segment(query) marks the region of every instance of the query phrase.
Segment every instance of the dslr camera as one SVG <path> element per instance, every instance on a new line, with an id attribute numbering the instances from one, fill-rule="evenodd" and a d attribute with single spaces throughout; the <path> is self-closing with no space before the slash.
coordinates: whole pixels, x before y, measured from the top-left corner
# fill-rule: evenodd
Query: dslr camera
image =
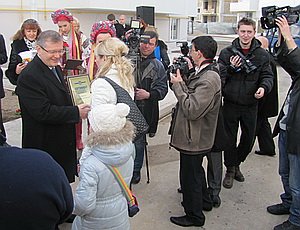
<path id="1" fill-rule="evenodd" d="M 280 7 L 272 6 L 262 7 L 262 16 L 260 20 L 262 28 L 268 30 L 272 28 L 277 27 L 275 20 L 277 18 L 283 16 L 285 16 L 290 26 L 291 25 L 297 23 L 299 20 L 300 9 L 300 5 L 297 5 L 299 6 L 293 7 L 288 6 Z"/>
<path id="2" fill-rule="evenodd" d="M 238 50 L 234 47 L 232 47 L 232 50 L 234 54 L 239 56 L 241 58 L 242 62 L 241 66 L 237 68 L 233 66 L 230 67 L 235 70 L 237 72 L 241 71 L 242 70 L 246 70 L 244 71 L 248 74 L 256 71 L 257 67 L 249 60 Z"/>
<path id="3" fill-rule="evenodd" d="M 180 71 L 181 75 L 187 75 L 189 74 L 189 70 L 188 63 L 185 59 L 184 57 L 188 57 L 189 50 L 188 43 L 189 42 L 183 41 L 178 41 L 180 42 L 176 42 L 176 46 L 179 47 L 180 47 L 181 52 L 183 56 L 179 56 L 175 62 L 171 65 L 168 67 L 168 71 L 171 73 L 175 74 L 178 68 Z"/>
<path id="4" fill-rule="evenodd" d="M 168 71 L 171 73 L 175 74 L 178 68 L 180 71 L 181 75 L 187 75 L 189 74 L 189 70 L 188 63 L 185 59 L 184 56 L 179 56 L 181 57 L 178 57 L 176 61 L 171 65 L 168 67 Z"/>

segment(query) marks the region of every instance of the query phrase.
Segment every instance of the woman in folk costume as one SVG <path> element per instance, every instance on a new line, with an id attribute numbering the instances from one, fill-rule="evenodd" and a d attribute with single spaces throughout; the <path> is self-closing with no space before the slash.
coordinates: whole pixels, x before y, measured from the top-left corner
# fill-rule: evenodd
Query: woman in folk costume
<path id="1" fill-rule="evenodd" d="M 105 40 L 112 37 L 116 37 L 116 31 L 114 26 L 111 22 L 107 21 L 101 21 L 93 24 L 90 36 L 91 46 L 91 52 L 90 57 L 88 60 L 88 65 L 87 63 L 88 68 L 88 72 L 90 79 L 91 80 L 95 79 L 95 76 L 97 72 L 97 66 L 95 60 L 96 62 L 94 51 L 97 45 L 104 41 Z"/>
<path id="2" fill-rule="evenodd" d="M 63 9 L 59 9 L 51 13 L 51 17 L 53 21 L 53 23 L 58 25 L 59 29 L 59 33 L 62 35 L 64 48 L 66 51 L 62 58 L 61 64 L 63 68 L 66 63 L 67 59 L 81 59 L 82 51 L 80 38 L 80 34 L 76 34 L 73 24 L 73 18 L 72 14 L 68 11 Z M 82 135 L 82 122 L 79 122 L 76 126 L 76 146 L 78 150 L 83 150 Z M 63 69 L 64 75 L 66 76 L 75 75 L 79 75 L 79 70 L 67 70 Z"/>

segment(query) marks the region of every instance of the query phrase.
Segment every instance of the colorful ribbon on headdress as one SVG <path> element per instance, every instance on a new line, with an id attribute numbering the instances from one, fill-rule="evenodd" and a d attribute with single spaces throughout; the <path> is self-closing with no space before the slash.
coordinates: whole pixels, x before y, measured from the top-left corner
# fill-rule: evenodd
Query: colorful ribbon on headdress
<path id="1" fill-rule="evenodd" d="M 59 20 L 60 21 L 66 21 L 70 22 L 73 21 L 73 17 L 71 13 L 68 11 L 64 9 L 59 9 L 51 13 L 51 17 L 53 21 L 54 24 L 57 24 Z"/>
<path id="2" fill-rule="evenodd" d="M 112 36 L 110 37 L 116 37 L 116 30 L 114 26 L 111 22 L 107 21 L 101 21 L 93 24 L 90 36 L 91 43 L 94 44 L 96 43 L 96 39 L 98 34 L 103 33 L 108 33 Z"/>

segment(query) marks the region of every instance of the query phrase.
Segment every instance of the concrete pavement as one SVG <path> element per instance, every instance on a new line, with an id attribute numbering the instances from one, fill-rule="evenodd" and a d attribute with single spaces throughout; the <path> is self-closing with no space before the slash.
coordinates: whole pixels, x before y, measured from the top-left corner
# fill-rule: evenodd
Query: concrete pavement
<path id="1" fill-rule="evenodd" d="M 243 165 L 241 165 L 241 169 L 245 176 L 245 183 L 240 183 L 235 181 L 233 188 L 229 190 L 222 188 L 221 195 L 222 203 L 219 208 L 215 208 L 210 212 L 205 212 L 206 220 L 204 227 L 191 227 L 188 229 L 229 230 L 262 230 L 273 229 L 274 226 L 286 220 L 289 216 L 275 216 L 271 215 L 266 212 L 266 207 L 271 204 L 280 202 L 279 195 L 282 191 L 282 187 L 278 173 L 278 154 L 274 157 L 259 156 L 251 153 Z M 149 230 L 156 229 L 161 230 L 170 229 L 181 229 L 181 227 L 171 224 L 169 220 L 170 216 L 184 215 L 183 209 L 180 204 L 181 200 L 181 195 L 176 192 L 179 185 L 178 178 L 179 160 L 179 154 L 173 149 L 168 149 L 169 137 L 167 134 L 170 119 L 168 116 L 159 122 L 159 127 L 157 135 L 153 138 L 148 139 L 149 144 L 150 174 L 150 183 L 146 184 L 146 177 L 145 166 L 143 169 L 141 183 L 133 186 L 133 191 L 137 195 L 141 210 L 138 215 L 130 219 L 133 230 Z M 20 146 L 21 128 L 21 119 L 4 123 L 8 137 L 8 142 L 13 145 Z M 278 68 L 279 82 L 280 102 L 282 103 L 290 83 L 288 75 L 280 68 Z M 165 100 L 160 103 L 160 113 L 166 115 L 176 100 L 171 90 Z M 71 224 L 64 224 L 59 227 L 65 230 L 71 229 Z M 253 150 L 257 149 L 256 143 Z M 272 119 L 272 124 L 275 120 L 276 119 Z M 277 137 L 275 141 L 277 145 Z"/>

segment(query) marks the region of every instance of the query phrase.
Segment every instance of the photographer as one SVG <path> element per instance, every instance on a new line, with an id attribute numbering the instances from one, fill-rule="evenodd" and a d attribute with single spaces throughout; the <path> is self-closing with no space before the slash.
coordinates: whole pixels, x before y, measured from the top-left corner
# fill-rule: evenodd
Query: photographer
<path id="1" fill-rule="evenodd" d="M 228 135 L 228 148 L 224 153 L 224 162 L 227 169 L 223 183 L 224 187 L 230 189 L 233 185 L 233 180 L 235 179 L 240 182 L 244 182 L 244 177 L 240 170 L 240 164 L 245 161 L 246 157 L 251 151 L 254 142 L 255 136 L 258 105 L 258 99 L 262 98 L 265 94 L 269 93 L 273 85 L 273 75 L 270 66 L 269 55 L 264 49 L 260 47 L 261 44 L 255 38 L 255 30 L 256 26 L 254 20 L 247 18 L 242 18 L 238 23 L 238 27 L 237 34 L 240 36 L 234 40 L 231 46 L 224 48 L 221 52 L 218 61 L 220 63 L 221 77 L 225 83 L 223 87 L 224 104 L 223 108 L 224 118 L 224 125 Z M 241 135 L 239 144 L 236 146 L 239 123 L 241 127 Z"/>
<path id="2" fill-rule="evenodd" d="M 157 45 L 158 37 L 157 33 L 152 31 L 148 31 L 142 34 L 150 39 L 144 39 L 140 44 L 139 49 L 141 58 L 140 62 L 135 69 L 135 76 L 137 76 L 136 82 L 135 97 L 136 103 L 139 108 L 144 116 L 146 120 L 149 125 L 149 133 L 151 132 L 155 133 L 157 128 L 159 116 L 159 112 L 158 101 L 164 99 L 168 91 L 167 82 L 167 75 L 163 65 L 160 61 L 156 59 L 154 54 L 154 50 Z M 134 170 L 132 180 L 131 182 L 135 184 L 139 183 L 141 177 L 140 173 L 143 163 L 144 155 L 144 151 L 146 143 L 146 136 L 144 136 L 136 141 L 135 145 L 136 149 L 136 157 L 134 163 Z"/>
<path id="3" fill-rule="evenodd" d="M 281 224 L 274 227 L 274 230 L 299 230 L 300 228 L 300 145 L 299 141 L 300 119 L 300 84 L 299 80 L 300 76 L 300 51 L 292 37 L 288 22 L 286 18 L 283 16 L 275 19 L 276 23 L 280 31 L 278 43 L 274 50 L 276 50 L 279 64 L 288 72 L 292 79 L 292 83 L 275 125 L 273 136 L 277 136 L 279 134 L 278 144 L 279 150 L 279 172 L 283 186 L 284 192 L 281 196 L 282 203 L 269 206 L 267 209 L 268 212 L 275 215 L 280 215 L 289 214 L 289 219 Z"/>
<path id="4" fill-rule="evenodd" d="M 171 76 L 172 89 L 178 101 L 174 115 L 173 122 L 170 132 L 171 136 L 170 145 L 180 152 L 180 181 L 183 198 L 182 204 L 186 215 L 178 217 L 171 217 L 170 221 L 177 225 L 186 227 L 191 226 L 203 226 L 205 222 L 205 217 L 202 210 L 212 210 L 212 204 L 207 188 L 205 174 L 202 164 L 204 156 L 211 151 L 215 136 L 218 114 L 221 101 L 221 82 L 219 74 L 216 71 L 212 70 L 215 65 L 213 62 L 217 49 L 217 42 L 210 36 L 199 36 L 192 40 L 192 48 L 190 52 L 196 67 L 196 71 L 185 81 L 179 70 Z"/>

